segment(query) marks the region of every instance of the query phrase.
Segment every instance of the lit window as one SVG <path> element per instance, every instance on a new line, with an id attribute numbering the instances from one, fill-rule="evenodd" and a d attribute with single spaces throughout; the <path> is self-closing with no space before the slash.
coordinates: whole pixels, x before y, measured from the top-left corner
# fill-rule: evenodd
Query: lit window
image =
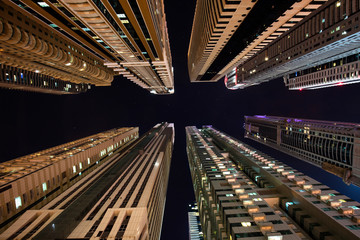
<path id="1" fill-rule="evenodd" d="M 127 20 L 121 20 L 122 23 L 125 24 L 129 23 L 129 21 Z"/>
<path id="2" fill-rule="evenodd" d="M 248 195 L 257 195 L 257 193 L 248 193 Z"/>
<path id="3" fill-rule="evenodd" d="M 215 177 L 221 177 L 221 175 L 215 175 Z"/>
<path id="4" fill-rule="evenodd" d="M 90 163 L 90 158 L 87 159 L 88 163 L 89 165 Z"/>
<path id="5" fill-rule="evenodd" d="M 44 192 L 47 191 L 47 184 L 45 183 L 43 183 L 42 186 Z"/>
<path id="6" fill-rule="evenodd" d="M 22 204 L 21 197 L 19 196 L 15 198 L 15 205 L 16 209 L 17 209 L 22 206 Z"/>
<path id="7" fill-rule="evenodd" d="M 49 7 L 49 5 L 47 3 L 43 2 L 38 2 L 38 5 L 42 7 Z"/>
<path id="8" fill-rule="evenodd" d="M 287 211 L 289 206 L 295 204 L 292 202 L 286 202 L 285 206 L 286 204 L 286 209 Z"/>
<path id="9" fill-rule="evenodd" d="M 82 163 L 80 161 L 79 166 L 80 171 L 82 168 Z"/>
<path id="10" fill-rule="evenodd" d="M 231 197 L 235 195 L 232 194 L 226 194 L 226 197 Z"/>
<path id="11" fill-rule="evenodd" d="M 255 198 L 252 200 L 257 201 L 262 201 L 262 198 Z"/>
<path id="12" fill-rule="evenodd" d="M 76 166 L 73 166 L 73 173 L 76 173 Z"/>
<path id="13" fill-rule="evenodd" d="M 358 209 L 360 208 L 356 206 L 348 206 L 349 208 Z"/>
<path id="14" fill-rule="evenodd" d="M 243 227 L 247 227 L 251 226 L 251 222 L 241 222 L 241 223 Z"/>
<path id="15" fill-rule="evenodd" d="M 117 17 L 122 18 L 126 18 L 126 15 L 124 14 L 117 14 Z"/>

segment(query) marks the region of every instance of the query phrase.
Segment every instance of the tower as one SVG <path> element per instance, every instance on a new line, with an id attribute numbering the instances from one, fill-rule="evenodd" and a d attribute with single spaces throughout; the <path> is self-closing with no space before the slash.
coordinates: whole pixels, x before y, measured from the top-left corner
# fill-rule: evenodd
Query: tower
<path id="1" fill-rule="evenodd" d="M 112 149 L 99 152 L 106 155 L 107 161 L 95 170 L 80 179 L 73 185 L 39 209 L 27 211 L 0 236 L 0 238 L 12 238 L 53 239 L 58 238 L 73 239 L 97 237 L 109 239 L 114 238 L 159 239 L 161 230 L 172 151 L 174 140 L 174 128 L 172 124 L 162 123 L 155 126 L 136 141 L 131 143 L 125 148 L 117 150 Z"/>
<path id="2" fill-rule="evenodd" d="M 205 239 L 235 239 L 255 237 L 261 237 L 267 239 L 300 239 L 304 238 L 327 239 L 356 239 L 360 237 L 358 229 L 359 213 L 358 203 L 318 182 L 310 177 L 255 149 L 228 135 L 209 126 L 205 126 L 200 130 L 195 127 L 186 127 L 188 160 L 193 181 L 195 195 L 199 208 L 200 217 Z"/>
<path id="3" fill-rule="evenodd" d="M 270 116 L 257 115 L 253 116 L 245 116 L 245 137 L 249 138 L 279 150 L 296 157 L 322 168 L 327 171 L 341 177 L 345 183 L 352 183 L 358 186 L 360 185 L 360 163 L 358 153 L 359 129 L 359 125 L 354 123 L 335 122 L 327 121 L 292 118 Z"/>
<path id="4" fill-rule="evenodd" d="M 163 2 L 162 0 L 150 2 L 142 1 L 111 0 L 104 3 L 100 1 L 84 1 L 80 2 L 70 0 L 23 2 L 15 1 L 2 1 L 0 10 L 3 17 L 0 24 L 0 40 L 2 53 L 0 59 L 2 74 L 6 76 L 0 85 L 4 87 L 59 94 L 80 92 L 88 88 L 88 85 L 105 86 L 110 86 L 115 75 L 122 75 L 142 87 L 155 94 L 169 94 L 173 92 L 173 76 L 172 63 Z"/>
<path id="5" fill-rule="evenodd" d="M 249 59 L 273 41 L 284 33 L 310 13 L 318 8 L 323 2 L 308 0 L 297 1 L 293 0 L 289 1 L 274 1 L 260 0 L 230 1 L 208 0 L 198 0 L 196 6 L 188 54 L 188 68 L 191 82 L 217 81 L 234 70 L 239 65 Z M 231 79 L 225 84 L 230 88 L 237 84 Z"/>

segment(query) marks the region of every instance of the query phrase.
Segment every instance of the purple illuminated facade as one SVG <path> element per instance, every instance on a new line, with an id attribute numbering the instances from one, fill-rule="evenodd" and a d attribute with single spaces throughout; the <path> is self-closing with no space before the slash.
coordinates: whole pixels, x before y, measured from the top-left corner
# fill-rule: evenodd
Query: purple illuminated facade
<path id="1" fill-rule="evenodd" d="M 360 124 L 312 120 L 259 115 L 253 116 L 245 116 L 245 137 L 249 138 L 294 156 L 317 166 L 342 178 L 344 182 L 360 186 L 360 150 L 359 146 L 360 140 Z"/>

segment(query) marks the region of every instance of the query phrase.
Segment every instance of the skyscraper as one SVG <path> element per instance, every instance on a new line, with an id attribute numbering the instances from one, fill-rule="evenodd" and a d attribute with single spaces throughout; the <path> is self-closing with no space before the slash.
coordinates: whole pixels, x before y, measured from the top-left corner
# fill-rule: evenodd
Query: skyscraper
<path id="1" fill-rule="evenodd" d="M 117 151 L 112 148 L 103 150 L 100 154 L 106 155 L 108 160 L 94 171 L 83 177 L 61 194 L 39 209 L 26 211 L 23 215 L 4 232 L 0 235 L 1 239 L 13 238 L 26 239 L 88 239 L 93 237 L 103 239 L 159 239 L 162 223 L 171 158 L 174 139 L 174 124 L 162 123 L 155 126 L 136 141 Z M 118 142 L 111 141 L 115 146 Z M 82 164 L 84 168 L 86 162 Z"/>
<path id="2" fill-rule="evenodd" d="M 11 160 L 6 162 L 0 163 L 0 213 L 1 218 L 0 227 L 2 229 L 27 210 L 40 208 L 73 185 L 89 173 L 103 165 L 108 165 L 110 161 L 108 161 L 109 157 L 114 151 L 125 148 L 131 142 L 138 138 L 138 128 L 118 128 L 93 135 L 28 155 Z"/>
<path id="3" fill-rule="evenodd" d="M 188 218 L 189 224 L 189 240 L 203 240 L 203 234 L 201 228 L 200 219 L 197 204 L 195 203 L 191 204 L 189 204 Z"/>
<path id="4" fill-rule="evenodd" d="M 320 167 L 342 178 L 344 182 L 354 184 L 360 187 L 360 163 L 358 150 L 359 134 L 360 125 L 353 123 L 334 122 L 326 121 L 302 119 L 268 116 L 257 115 L 253 116 L 245 116 L 245 137 L 255 140 Z"/>
<path id="5" fill-rule="evenodd" d="M 269 156 L 209 126 L 205 126 L 199 130 L 195 127 L 186 127 L 188 158 L 197 202 L 199 207 L 200 217 L 205 239 L 243 239 L 260 237 L 264 239 L 358 239 L 360 235 L 359 226 L 360 220 L 359 203 L 329 188 L 325 185 Z"/>
<path id="6" fill-rule="evenodd" d="M 2 74 L 8 77 L 2 78 L 0 86 L 27 90 L 62 94 L 79 92 L 90 84 L 98 86 L 110 86 L 115 74 L 119 74 L 155 94 L 168 94 L 173 92 L 173 74 L 163 1 L 159 0 L 150 2 L 123 1 L 113 0 L 103 2 L 86 0 L 81 2 L 69 0 L 41 1 L 20 1 L 16 0 L 6 1 L 0 0 L 1 7 L 0 11 L 3 17 L 0 22 L 0 35 L 1 53 L 0 60 Z"/>
<path id="7" fill-rule="evenodd" d="M 360 77 L 359 72 L 360 34 L 358 23 L 360 15 L 360 8 L 358 0 L 343 1 L 330 0 L 328 1 L 313 1 L 313 5 L 317 6 L 315 11 L 306 11 L 301 20 L 296 16 L 288 21 L 292 25 L 289 30 L 278 36 L 268 37 L 269 43 L 255 55 L 238 64 L 236 68 L 226 78 L 228 88 L 234 89 L 243 88 L 271 80 L 282 76 L 286 85 L 292 90 L 314 89 L 355 83 L 359 82 Z M 304 10 L 309 10 L 307 6 Z"/>
<path id="8" fill-rule="evenodd" d="M 188 55 L 188 68 L 191 82 L 213 81 L 217 81 L 229 73 L 240 64 L 249 59 L 277 38 L 282 35 L 298 22 L 320 6 L 325 1 L 309 0 L 300 0 L 302 1 L 290 0 L 273 1 L 265 0 L 225 1 L 215 0 L 197 0 L 195 13 Z"/>

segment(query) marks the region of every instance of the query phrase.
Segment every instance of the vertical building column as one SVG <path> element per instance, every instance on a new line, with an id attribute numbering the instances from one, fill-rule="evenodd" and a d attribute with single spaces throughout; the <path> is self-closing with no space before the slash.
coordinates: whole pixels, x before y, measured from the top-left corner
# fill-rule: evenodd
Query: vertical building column
<path id="1" fill-rule="evenodd" d="M 352 162 L 352 175 L 356 177 L 357 180 L 360 180 L 360 130 L 359 128 L 355 130 L 354 136 L 354 140 Z"/>
<path id="2" fill-rule="evenodd" d="M 281 143 L 281 125 L 279 124 L 277 124 L 277 137 L 276 142 L 277 140 L 277 145 L 280 145 Z"/>

